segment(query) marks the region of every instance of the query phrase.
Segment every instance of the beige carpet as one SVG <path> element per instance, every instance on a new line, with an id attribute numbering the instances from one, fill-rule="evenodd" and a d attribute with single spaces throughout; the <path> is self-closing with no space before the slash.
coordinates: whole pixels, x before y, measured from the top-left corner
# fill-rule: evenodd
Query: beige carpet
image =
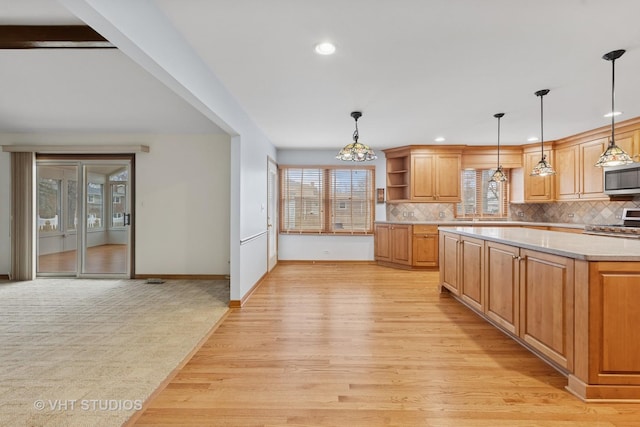
<path id="1" fill-rule="evenodd" d="M 168 281 L 162 284 L 149 284 L 139 280 L 96 280 L 40 279 L 26 282 L 0 283 L 0 426 L 119 426 L 124 423 L 206 334 L 227 310 L 229 299 L 229 285 L 227 281 Z"/>

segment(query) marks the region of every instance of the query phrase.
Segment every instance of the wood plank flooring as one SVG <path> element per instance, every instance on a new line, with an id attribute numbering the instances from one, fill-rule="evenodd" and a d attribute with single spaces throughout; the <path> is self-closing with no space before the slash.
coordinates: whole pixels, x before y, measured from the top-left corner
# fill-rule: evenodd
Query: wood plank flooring
<path id="1" fill-rule="evenodd" d="M 633 426 L 640 425 L 640 404 L 585 404 L 564 390 L 566 379 L 553 369 L 449 296 L 438 292 L 438 274 L 434 272 L 411 272 L 364 264 L 279 264 L 242 308 L 233 310 L 203 346 L 135 420 L 135 425 L 258 426 Z"/>
<path id="2" fill-rule="evenodd" d="M 123 244 L 108 244 L 91 247 L 87 249 L 86 270 L 87 273 L 126 273 L 126 267 L 127 245 Z M 38 272 L 42 273 L 75 272 L 77 268 L 77 254 L 76 250 L 62 252 L 43 255 L 38 256 Z"/>

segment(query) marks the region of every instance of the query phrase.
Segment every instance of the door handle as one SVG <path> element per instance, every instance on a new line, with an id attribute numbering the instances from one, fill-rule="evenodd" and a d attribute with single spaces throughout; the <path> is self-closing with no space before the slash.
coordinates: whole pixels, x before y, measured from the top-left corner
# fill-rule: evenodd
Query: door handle
<path id="1" fill-rule="evenodd" d="M 124 225 L 126 226 L 130 226 L 131 224 L 131 214 L 125 214 L 124 217 Z"/>

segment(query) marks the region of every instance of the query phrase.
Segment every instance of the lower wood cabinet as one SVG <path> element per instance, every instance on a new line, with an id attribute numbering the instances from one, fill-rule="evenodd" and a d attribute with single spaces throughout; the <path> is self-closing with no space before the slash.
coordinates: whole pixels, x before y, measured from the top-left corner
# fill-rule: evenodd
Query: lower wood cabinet
<path id="1" fill-rule="evenodd" d="M 443 232 L 440 238 L 441 252 L 441 266 L 440 271 L 441 285 L 492 323 L 523 342 L 562 370 L 571 370 L 573 366 L 573 341 L 574 261 L 571 259 L 494 242 Z"/>
<path id="2" fill-rule="evenodd" d="M 519 334 L 519 311 L 520 307 L 519 300 L 519 248 L 494 242 L 486 241 L 485 245 L 486 251 L 485 267 L 486 275 L 486 299 L 484 312 L 487 317 L 507 331 L 515 335 Z"/>
<path id="3" fill-rule="evenodd" d="M 443 230 L 440 234 L 440 285 L 474 311 L 568 376 L 568 391 L 584 400 L 640 400 L 640 311 L 637 306 L 640 299 L 640 261 L 586 261 L 495 242 Z"/>
<path id="4" fill-rule="evenodd" d="M 459 295 L 460 258 L 459 255 L 460 251 L 459 248 L 461 236 L 451 233 L 441 232 L 439 237 L 440 267 L 440 282 L 442 286 L 446 288 L 455 295 Z"/>
<path id="5" fill-rule="evenodd" d="M 378 262 L 383 265 L 388 265 L 410 267 L 412 260 L 412 226 L 404 224 L 375 224 L 375 257 Z"/>
<path id="6" fill-rule="evenodd" d="M 437 268 L 439 259 L 438 244 L 438 225 L 408 224 L 375 224 L 375 258 L 378 264 L 393 267 L 406 269 L 417 268 Z"/>
<path id="7" fill-rule="evenodd" d="M 438 267 L 438 260 L 439 256 L 438 251 L 438 225 L 421 225 L 413 225 L 412 244 L 412 266 L 417 267 Z"/>
<path id="8" fill-rule="evenodd" d="M 460 297 L 470 306 L 474 308 L 478 311 L 482 311 L 485 309 L 484 302 L 486 299 L 484 296 L 485 288 L 484 284 L 485 280 L 485 273 L 484 241 L 465 236 L 461 236 L 460 241 L 460 262 L 465 267 L 460 270 Z"/>

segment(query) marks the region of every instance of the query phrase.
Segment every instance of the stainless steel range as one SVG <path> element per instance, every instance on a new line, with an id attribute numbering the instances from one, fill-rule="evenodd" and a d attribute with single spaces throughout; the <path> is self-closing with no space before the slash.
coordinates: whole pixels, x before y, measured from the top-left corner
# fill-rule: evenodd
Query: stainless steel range
<path id="1" fill-rule="evenodd" d="M 640 239 L 640 208 L 625 208 L 623 212 L 622 222 L 621 224 L 599 225 L 586 225 L 584 233 L 587 234 L 594 234 L 618 237 L 635 238 Z"/>

